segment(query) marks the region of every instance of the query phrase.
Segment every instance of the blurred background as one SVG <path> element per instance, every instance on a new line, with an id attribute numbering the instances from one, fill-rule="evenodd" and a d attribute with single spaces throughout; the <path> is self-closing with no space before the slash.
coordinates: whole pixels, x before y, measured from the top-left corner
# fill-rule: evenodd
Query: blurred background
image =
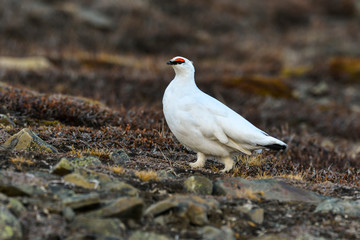
<path id="1" fill-rule="evenodd" d="M 163 92 L 174 75 L 173 70 L 164 63 L 178 54 L 188 58 L 195 63 L 197 81 L 200 88 L 228 105 L 262 128 L 280 128 L 286 126 L 295 134 L 321 135 L 321 144 L 332 148 L 345 147 L 353 154 L 360 152 L 359 142 L 360 136 L 360 26 L 360 0 L 287 0 L 258 1 L 248 0 L 197 1 L 183 0 L 171 1 L 149 0 L 103 0 L 99 1 L 27 0 L 0 0 L 0 80 L 14 86 L 31 89 L 44 93 L 58 93 L 94 99 L 114 109 L 151 108 L 160 112 Z"/>

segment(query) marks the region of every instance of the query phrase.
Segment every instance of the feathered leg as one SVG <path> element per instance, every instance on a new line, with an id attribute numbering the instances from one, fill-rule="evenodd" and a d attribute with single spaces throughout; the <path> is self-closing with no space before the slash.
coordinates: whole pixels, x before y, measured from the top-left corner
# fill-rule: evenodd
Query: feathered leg
<path id="1" fill-rule="evenodd" d="M 200 168 L 204 167 L 206 161 L 206 157 L 205 154 L 204 154 L 200 152 L 198 152 L 197 155 L 197 161 L 193 163 L 188 164 L 193 168 Z"/>
<path id="2" fill-rule="evenodd" d="M 221 160 L 224 164 L 225 166 L 223 170 L 220 171 L 224 173 L 229 171 L 233 168 L 234 162 L 234 160 L 229 156 L 225 157 L 222 157 Z"/>

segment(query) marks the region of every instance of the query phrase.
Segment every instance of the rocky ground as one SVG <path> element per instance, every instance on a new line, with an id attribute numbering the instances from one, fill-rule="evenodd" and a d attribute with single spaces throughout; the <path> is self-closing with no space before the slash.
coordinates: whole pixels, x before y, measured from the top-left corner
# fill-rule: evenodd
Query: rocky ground
<path id="1" fill-rule="evenodd" d="M 360 6 L 356 0 L 312 1 L 270 1 L 261 4 L 253 1 L 159 1 L 27 1 L 1 0 L 0 16 L 0 239 L 360 239 L 360 47 Z M 163 91 L 175 73 L 164 63 L 177 54 L 194 60 L 199 88 L 225 103 L 262 129 L 289 144 L 289 150 L 278 153 L 268 151 L 251 157 L 240 155 L 234 170 L 225 174 L 219 172 L 224 166 L 211 158 L 203 169 L 192 169 L 187 165 L 197 157 L 177 142 L 164 121 L 161 102 Z"/>

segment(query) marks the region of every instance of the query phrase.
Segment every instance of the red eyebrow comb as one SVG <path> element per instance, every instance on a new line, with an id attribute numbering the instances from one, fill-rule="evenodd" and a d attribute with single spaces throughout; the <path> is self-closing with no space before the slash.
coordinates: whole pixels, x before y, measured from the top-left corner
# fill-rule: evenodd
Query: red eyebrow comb
<path id="1" fill-rule="evenodd" d="M 173 61 L 176 61 L 185 62 L 185 60 L 181 58 L 177 58 Z"/>

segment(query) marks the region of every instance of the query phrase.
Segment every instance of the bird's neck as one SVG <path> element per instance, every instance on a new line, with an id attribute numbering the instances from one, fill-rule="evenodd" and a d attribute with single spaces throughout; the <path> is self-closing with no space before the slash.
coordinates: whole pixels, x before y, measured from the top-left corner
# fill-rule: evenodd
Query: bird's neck
<path id="1" fill-rule="evenodd" d="M 196 86 L 195 82 L 194 73 L 195 72 L 185 72 L 181 71 L 183 72 L 176 72 L 176 77 L 175 75 L 174 81 L 181 85 L 194 85 Z"/>

